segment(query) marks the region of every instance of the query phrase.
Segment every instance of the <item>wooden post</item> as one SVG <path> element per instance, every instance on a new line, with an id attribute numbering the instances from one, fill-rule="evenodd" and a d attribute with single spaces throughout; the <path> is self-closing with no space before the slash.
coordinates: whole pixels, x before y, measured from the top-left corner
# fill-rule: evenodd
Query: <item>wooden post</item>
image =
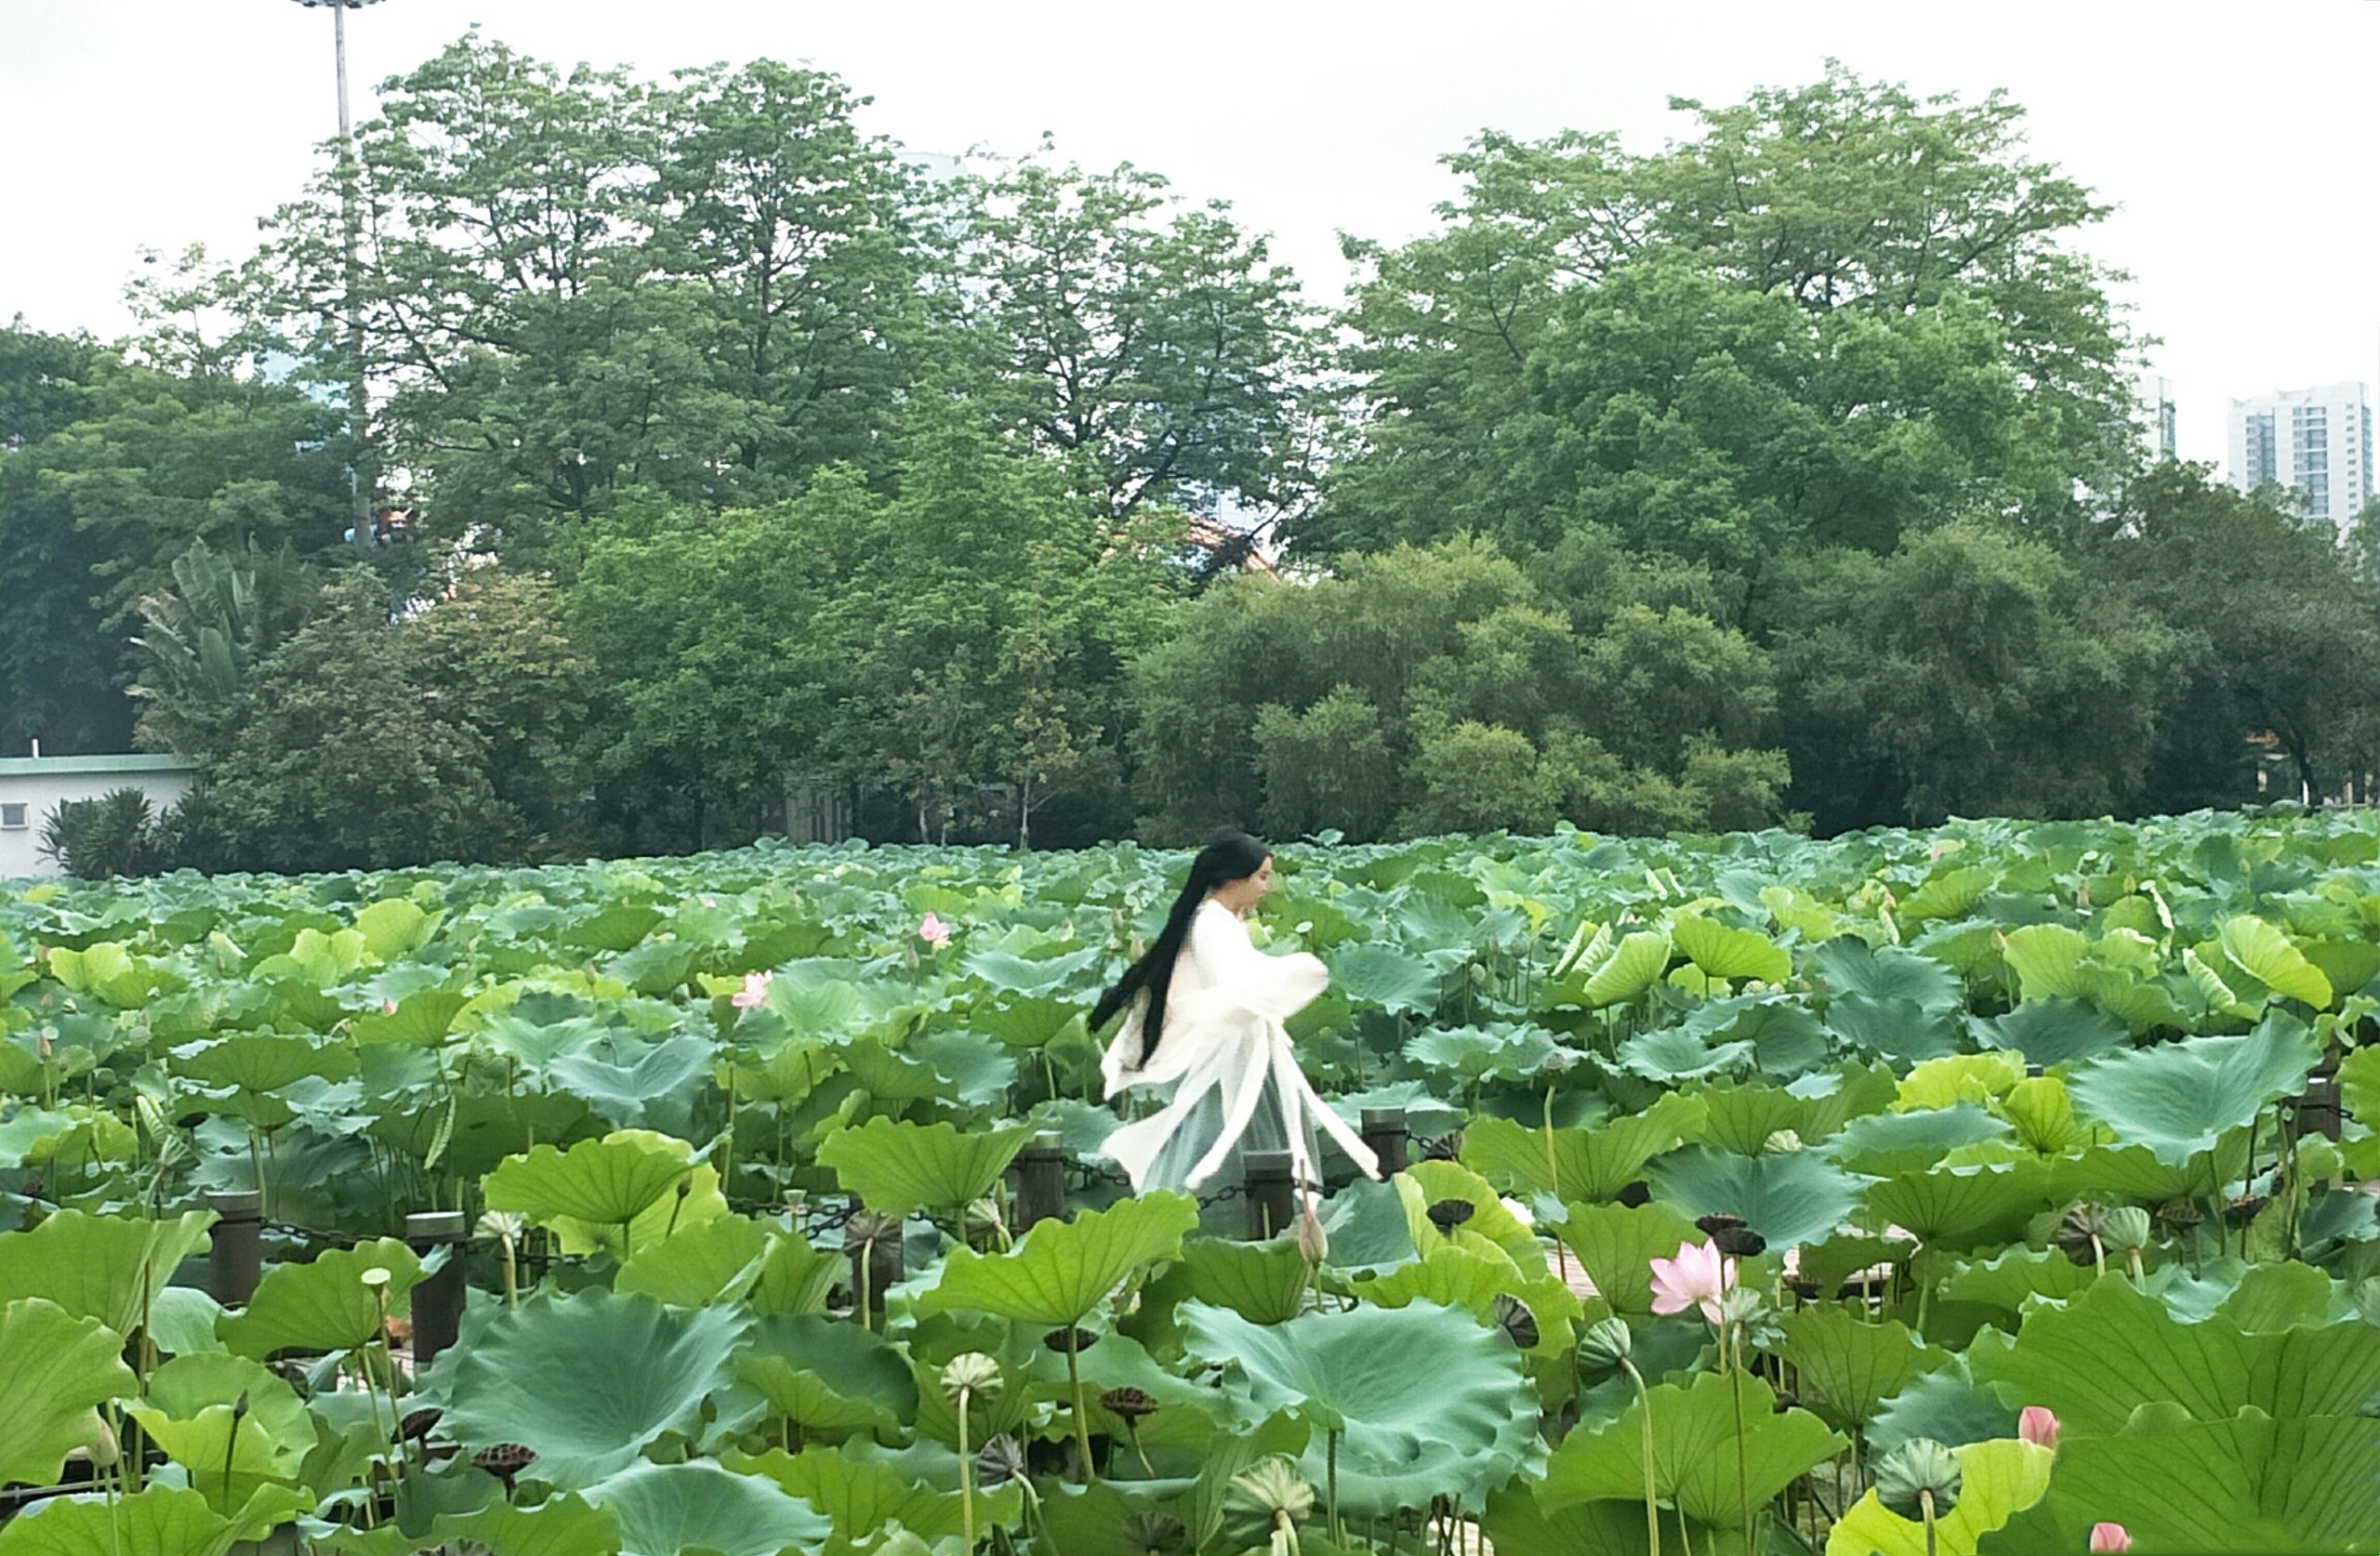
<path id="1" fill-rule="evenodd" d="M 1063 1220 L 1064 1216 L 1064 1169 L 1066 1159 L 1060 1134 L 1051 1130 L 1037 1133 L 1015 1157 L 1017 1191 L 1016 1201 L 1016 1230 L 1020 1234 L 1044 1220 Z"/>
<path id="2" fill-rule="evenodd" d="M 1360 1136 L 1378 1159 L 1379 1169 L 1384 1177 L 1405 1170 L 1408 1164 L 1409 1131 L 1406 1110 L 1400 1107 L 1365 1107 L 1360 1112 Z"/>
<path id="3" fill-rule="evenodd" d="M 261 1194 L 256 1191 L 208 1192 L 205 1199 L 218 1217 L 210 1234 L 209 1294 L 225 1308 L 244 1306 L 254 1294 L 261 1276 Z"/>
<path id="4" fill-rule="evenodd" d="M 408 1215 L 405 1227 L 405 1240 L 415 1252 L 425 1259 L 443 1247 L 447 1254 L 442 1266 L 416 1283 L 411 1294 L 413 1361 L 416 1369 L 429 1365 L 441 1352 L 456 1343 L 466 1296 L 462 1250 L 469 1238 L 466 1218 L 460 1210 Z"/>
<path id="5" fill-rule="evenodd" d="M 1250 1240 L 1265 1240 L 1288 1232 L 1296 1215 L 1297 1185 L 1289 1151 L 1251 1151 L 1245 1154 L 1245 1185 L 1249 1207 Z"/>

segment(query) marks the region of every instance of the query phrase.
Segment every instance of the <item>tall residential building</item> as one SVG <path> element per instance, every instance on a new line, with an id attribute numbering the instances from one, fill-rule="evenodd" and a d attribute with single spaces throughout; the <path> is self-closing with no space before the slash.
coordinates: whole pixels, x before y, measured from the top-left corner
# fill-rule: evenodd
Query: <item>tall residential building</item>
<path id="1" fill-rule="evenodd" d="M 2135 423 L 2149 458 L 2159 462 L 2177 458 L 2176 420 L 2172 381 L 2162 376 L 2143 372 L 2135 377 Z"/>
<path id="2" fill-rule="evenodd" d="M 2373 422 L 2370 393 L 2361 383 L 2341 382 L 2301 390 L 2288 390 L 2229 403 L 2228 470 L 2232 483 L 2245 493 L 2275 485 L 2290 490 L 2309 516 L 2323 519 L 2344 530 L 2374 494 Z"/>

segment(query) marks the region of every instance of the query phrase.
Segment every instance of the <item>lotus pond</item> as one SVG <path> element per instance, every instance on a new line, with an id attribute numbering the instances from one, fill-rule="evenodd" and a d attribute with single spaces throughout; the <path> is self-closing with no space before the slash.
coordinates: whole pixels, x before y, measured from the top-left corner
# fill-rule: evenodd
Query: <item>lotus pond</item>
<path id="1" fill-rule="evenodd" d="M 761 848 L 690 859 L 324 877 L 0 886 L 0 1555 L 212 1556 L 242 1545 L 386 1556 L 441 1548 L 509 1556 L 1418 1551 L 1702 1556 L 2380 1549 L 2380 827 L 2371 816 L 2270 814 L 2115 824 L 1980 823 L 1816 842 L 1779 834 L 1624 843 L 1582 836 L 1286 850 L 1256 938 L 1323 956 L 1332 988 L 1291 1024 L 1308 1072 L 1351 1119 L 1401 1109 L 1412 1159 L 1385 1184 L 1335 1179 L 1316 1235 L 1244 1236 L 1240 1207 L 1126 1196 L 1097 1154 L 1111 1127 L 1082 1013 L 1160 914 L 1182 857 L 1120 847 L 1089 852 Z M 1044 1164 L 1038 1207 L 1019 1181 L 1021 1152 Z"/>

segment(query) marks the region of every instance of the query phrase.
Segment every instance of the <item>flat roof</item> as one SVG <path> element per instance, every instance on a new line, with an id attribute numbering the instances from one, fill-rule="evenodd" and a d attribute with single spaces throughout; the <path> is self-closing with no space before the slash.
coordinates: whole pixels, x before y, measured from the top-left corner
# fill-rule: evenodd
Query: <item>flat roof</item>
<path id="1" fill-rule="evenodd" d="M 113 755 L 7 758 L 0 758 L 0 777 L 133 772 L 196 772 L 198 765 L 194 760 L 178 756 L 157 754 L 117 754 Z"/>

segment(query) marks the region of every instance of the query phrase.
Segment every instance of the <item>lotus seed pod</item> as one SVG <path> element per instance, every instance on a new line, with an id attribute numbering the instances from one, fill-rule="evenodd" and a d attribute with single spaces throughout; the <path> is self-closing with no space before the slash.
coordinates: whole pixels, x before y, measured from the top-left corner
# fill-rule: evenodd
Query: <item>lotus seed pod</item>
<path id="1" fill-rule="evenodd" d="M 1936 1440 L 1918 1438 L 1908 1442 L 1877 1463 L 1873 1483 L 1879 1499 L 1887 1510 L 1912 1521 L 1924 1517 L 1927 1492 L 1931 1494 L 1932 1512 L 1938 1518 L 1954 1509 L 1960 1493 L 1962 1476 L 1959 1462 L 1950 1448 Z"/>
<path id="2" fill-rule="evenodd" d="M 384 1288 L 389 1285 L 391 1279 L 391 1272 L 388 1268 L 376 1266 L 364 1271 L 360 1278 L 363 1285 L 377 1290 Z"/>
<path id="3" fill-rule="evenodd" d="M 998 1365 L 991 1356 L 979 1352 L 967 1352 L 955 1358 L 944 1367 L 940 1376 L 940 1385 L 946 1398 L 956 1403 L 964 1392 L 982 1399 L 996 1396 L 1001 1388 L 1002 1378 Z"/>
<path id="4" fill-rule="evenodd" d="M 2151 1219 L 2146 1210 L 2134 1207 L 2126 1207 L 2106 1212 L 2102 1220 L 2102 1239 L 2109 1246 L 2127 1250 L 2147 1247 L 2152 1236 Z"/>
<path id="5" fill-rule="evenodd" d="M 1633 1349 L 1633 1332 L 1623 1319 L 1614 1316 L 1597 1322 L 1583 1332 L 1579 1339 L 1579 1360 L 1583 1366 L 1598 1371 L 1614 1370 L 1632 1355 Z"/>

